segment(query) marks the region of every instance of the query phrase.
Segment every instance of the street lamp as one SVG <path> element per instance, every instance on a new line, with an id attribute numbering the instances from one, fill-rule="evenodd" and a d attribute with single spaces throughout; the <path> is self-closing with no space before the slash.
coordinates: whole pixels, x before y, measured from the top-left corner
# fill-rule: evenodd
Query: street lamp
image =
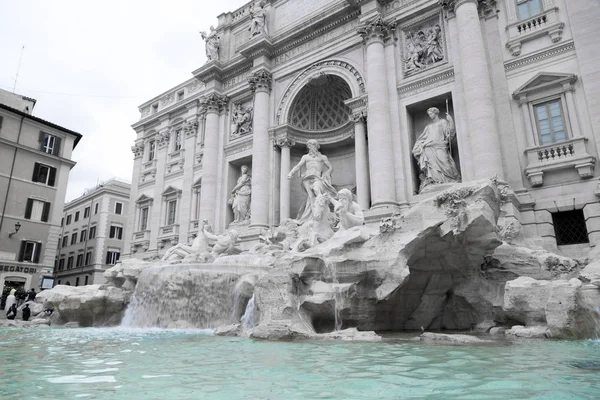
<path id="1" fill-rule="evenodd" d="M 16 234 L 20 229 L 21 225 L 18 221 L 15 225 L 15 232 L 9 233 L 9 238 Z"/>

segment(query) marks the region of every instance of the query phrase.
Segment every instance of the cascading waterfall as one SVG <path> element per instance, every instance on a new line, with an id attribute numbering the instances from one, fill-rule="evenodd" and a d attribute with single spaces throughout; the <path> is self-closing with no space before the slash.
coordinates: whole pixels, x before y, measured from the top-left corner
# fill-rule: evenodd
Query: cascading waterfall
<path id="1" fill-rule="evenodd" d="M 133 297 L 125 313 L 121 326 L 127 327 L 192 328 L 214 328 L 234 322 L 232 316 L 235 305 L 232 300 L 232 295 L 241 275 L 239 270 L 225 266 L 203 265 L 179 265 L 156 266 L 145 269 L 141 274 L 138 280 Z"/>
<path id="2" fill-rule="evenodd" d="M 255 296 L 253 295 L 248 302 L 244 313 L 241 319 L 242 326 L 245 330 L 249 330 L 253 329 L 256 325 L 257 318 L 256 314 L 255 300 Z"/>
<path id="3" fill-rule="evenodd" d="M 342 328 L 343 322 L 342 313 L 346 297 L 346 294 L 344 290 L 345 285 L 341 285 L 338 280 L 337 275 L 335 264 L 330 262 L 325 263 L 331 282 L 331 288 L 333 292 L 334 298 L 334 330 L 339 332 Z"/>

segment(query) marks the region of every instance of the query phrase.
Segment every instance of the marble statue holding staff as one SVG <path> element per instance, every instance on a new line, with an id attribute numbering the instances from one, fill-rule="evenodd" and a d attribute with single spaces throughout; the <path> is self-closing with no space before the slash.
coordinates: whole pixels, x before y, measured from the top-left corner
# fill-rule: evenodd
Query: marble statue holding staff
<path id="1" fill-rule="evenodd" d="M 312 219 L 312 211 L 315 200 L 320 194 L 328 194 L 332 197 L 336 197 L 337 193 L 335 189 L 331 184 L 331 175 L 333 168 L 327 157 L 319 152 L 320 144 L 314 139 L 310 139 L 306 145 L 310 153 L 303 156 L 300 161 L 290 172 L 287 176 L 288 180 L 304 166 L 305 169 L 301 176 L 302 189 L 306 192 L 307 197 L 305 202 L 298 212 L 297 223 L 302 224 Z"/>
<path id="2" fill-rule="evenodd" d="M 413 148 L 412 152 L 418 163 L 420 171 L 419 177 L 421 182 L 419 192 L 423 191 L 424 187 L 437 184 L 459 182 L 461 178 L 450 152 L 450 144 L 455 135 L 455 128 L 453 118 L 446 112 L 446 119 L 439 118 L 439 109 L 434 107 L 428 109 L 427 112 L 432 121 L 427 125 L 422 133 L 418 138 Z"/>
<path id="3" fill-rule="evenodd" d="M 250 11 L 251 19 L 250 25 L 248 29 L 251 37 L 262 34 L 268 34 L 267 30 L 266 19 L 265 1 L 263 0 L 258 3 L 254 3 Z"/>
<path id="4" fill-rule="evenodd" d="M 204 30 L 200 32 L 201 36 L 205 42 L 205 46 L 206 56 L 208 61 L 217 61 L 219 57 L 218 52 L 220 43 L 219 39 L 220 39 L 214 27 L 210 25 L 210 33 L 207 34 Z"/>
<path id="5" fill-rule="evenodd" d="M 231 205 L 234 215 L 234 219 L 232 225 L 249 223 L 251 195 L 251 176 L 248 172 L 248 166 L 244 165 L 241 168 L 241 175 L 238 179 L 237 183 L 231 191 L 231 197 L 228 203 Z"/>

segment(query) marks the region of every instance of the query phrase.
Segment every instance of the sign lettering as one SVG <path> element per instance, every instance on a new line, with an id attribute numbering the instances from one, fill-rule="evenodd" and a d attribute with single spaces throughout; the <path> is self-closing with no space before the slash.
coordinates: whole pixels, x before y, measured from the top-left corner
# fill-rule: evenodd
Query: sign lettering
<path id="1" fill-rule="evenodd" d="M 33 274 L 37 273 L 37 268 L 19 266 L 11 265 L 0 265 L 0 271 L 9 272 L 19 272 L 29 274 Z"/>

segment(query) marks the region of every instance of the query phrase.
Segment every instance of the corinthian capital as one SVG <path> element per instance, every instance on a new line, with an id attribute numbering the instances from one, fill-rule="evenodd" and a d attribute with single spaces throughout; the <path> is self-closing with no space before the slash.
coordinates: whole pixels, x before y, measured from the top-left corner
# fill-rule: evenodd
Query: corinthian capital
<path id="1" fill-rule="evenodd" d="M 356 124 L 357 123 L 362 122 L 362 123 L 366 122 L 367 115 L 365 110 L 361 111 L 357 111 L 350 115 L 350 120 Z"/>
<path id="2" fill-rule="evenodd" d="M 357 33 L 360 34 L 366 44 L 367 43 L 373 41 L 379 41 L 383 42 L 389 38 L 391 32 L 395 31 L 395 25 L 390 23 L 384 22 L 381 13 L 375 19 L 371 21 L 366 23 L 357 29 Z"/>
<path id="3" fill-rule="evenodd" d="M 272 78 L 272 74 L 266 70 L 262 69 L 254 73 L 247 78 L 251 89 L 253 92 L 258 90 L 259 91 L 261 90 L 269 92 L 271 88 Z"/>
<path id="4" fill-rule="evenodd" d="M 496 6 L 497 0 L 438 0 L 438 4 L 448 13 L 448 16 L 453 16 L 456 11 L 461 5 L 469 3 L 473 3 L 477 5 L 480 16 L 484 17 L 488 17 L 497 14 Z"/>
<path id="5" fill-rule="evenodd" d="M 281 148 L 284 147 L 292 147 L 295 145 L 295 141 L 292 139 L 286 136 L 287 137 L 282 137 L 277 139 L 276 141 L 276 145 Z"/>
<path id="6" fill-rule="evenodd" d="M 136 159 L 142 157 L 144 149 L 144 144 L 143 142 L 139 142 L 132 146 L 131 149 L 134 154 L 134 159 Z"/>
<path id="7" fill-rule="evenodd" d="M 205 96 L 200 99 L 200 103 L 201 107 L 205 108 L 207 112 L 214 112 L 218 113 L 227 105 L 229 98 L 225 95 L 221 95 L 216 93 L 212 93 Z"/>

